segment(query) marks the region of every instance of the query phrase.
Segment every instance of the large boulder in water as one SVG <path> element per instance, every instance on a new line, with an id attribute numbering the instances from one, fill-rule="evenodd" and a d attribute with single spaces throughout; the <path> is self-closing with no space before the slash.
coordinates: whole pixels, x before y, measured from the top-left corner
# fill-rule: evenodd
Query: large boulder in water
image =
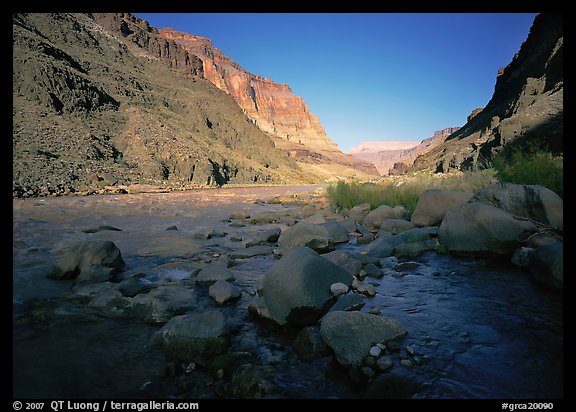
<path id="1" fill-rule="evenodd" d="M 423 191 L 418 200 L 417 205 L 411 217 L 411 221 L 418 226 L 432 226 L 440 224 L 447 210 L 453 207 L 460 205 L 469 201 L 474 194 L 473 192 L 455 191 L 451 191 L 435 189 L 431 189 Z"/>
<path id="2" fill-rule="evenodd" d="M 470 202 L 475 202 L 488 203 L 517 217 L 524 217 L 559 229 L 563 229 L 563 201 L 555 192 L 541 185 L 525 185 L 501 182 L 483 188 L 477 191 Z"/>
<path id="3" fill-rule="evenodd" d="M 510 255 L 524 243 L 530 235 L 536 231 L 536 224 L 528 220 L 516 218 L 509 213 L 492 205 L 484 203 L 466 203 L 450 209 L 446 213 L 438 232 L 440 243 L 448 252 L 467 255 Z"/>
<path id="4" fill-rule="evenodd" d="M 47 277 L 54 279 L 76 279 L 76 283 L 95 283 L 116 280 L 116 274 L 124 269 L 125 263 L 117 246 L 111 241 L 99 240 L 77 241 L 63 254 L 47 275 Z"/>
<path id="5" fill-rule="evenodd" d="M 563 243 L 558 242 L 542 246 L 534 250 L 530 255 L 530 259 L 528 267 L 533 280 L 543 286 L 553 289 L 562 290 L 563 286 Z"/>
<path id="6" fill-rule="evenodd" d="M 309 248 L 301 246 L 291 249 L 269 269 L 265 276 L 263 287 L 263 293 L 265 302 L 271 317 L 276 323 L 283 325 L 287 323 L 299 325 L 313 324 L 329 307 L 333 300 L 333 296 L 330 290 L 330 286 L 335 283 L 343 283 L 350 286 L 354 277 L 347 271 L 321 256 Z"/>
<path id="7" fill-rule="evenodd" d="M 327 228 L 321 225 L 304 222 L 300 222 L 295 225 L 288 228 L 282 232 L 278 240 L 278 244 L 281 254 L 285 253 L 290 249 L 299 246 L 306 246 L 319 253 L 326 253 L 334 250 L 334 241 Z"/>
<path id="8" fill-rule="evenodd" d="M 383 222 L 387 219 L 402 219 L 406 216 L 406 211 L 404 207 L 400 206 L 391 207 L 387 205 L 381 205 L 373 210 L 369 212 L 363 221 L 364 226 L 371 230 L 378 230 Z"/>
<path id="9" fill-rule="evenodd" d="M 157 332 L 153 335 L 152 342 L 160 346 L 165 353 L 170 357 L 177 360 L 186 361 L 202 359 L 207 355 L 211 355 L 223 353 L 227 350 L 229 343 L 229 339 L 228 328 L 225 317 L 222 312 L 215 310 L 204 311 L 204 312 L 178 316 L 174 317 Z"/>
<path id="10" fill-rule="evenodd" d="M 321 321 L 320 332 L 325 341 L 334 352 L 337 360 L 340 364 L 347 367 L 360 365 L 364 358 L 369 354 L 370 348 L 378 343 L 396 339 L 405 336 L 407 332 L 398 321 L 385 317 L 362 312 L 340 311 L 333 311 L 325 315 Z"/>

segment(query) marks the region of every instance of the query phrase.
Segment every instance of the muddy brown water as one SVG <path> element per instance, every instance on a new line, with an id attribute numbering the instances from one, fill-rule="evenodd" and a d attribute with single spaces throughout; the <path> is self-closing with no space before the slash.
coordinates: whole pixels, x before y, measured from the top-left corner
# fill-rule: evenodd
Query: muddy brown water
<path id="1" fill-rule="evenodd" d="M 166 193 L 30 199 L 13 200 L 13 397 L 18 398 L 208 398 L 229 397 L 229 377 L 218 380 L 208 364 L 185 372 L 149 343 L 151 335 L 160 327 L 133 320 L 110 319 L 89 311 L 81 305 L 62 298 L 72 283 L 46 279 L 46 273 L 72 241 L 85 239 L 103 239 L 115 241 L 128 265 L 125 275 L 144 273 L 153 282 L 185 279 L 201 258 L 242 250 L 246 241 L 276 224 L 262 224 L 236 228 L 224 221 L 233 211 L 245 210 L 253 216 L 295 208 L 279 204 L 255 204 L 255 200 L 293 193 L 306 193 L 317 187 L 285 187 L 239 188 Z M 377 296 L 364 299 L 363 312 L 378 308 L 381 314 L 399 320 L 409 333 L 399 344 L 404 348 L 411 346 L 423 361 L 408 368 L 399 364 L 371 381 L 350 378 L 329 353 L 310 362 L 301 362 L 292 347 L 297 329 L 279 327 L 248 314 L 247 307 L 266 271 L 278 259 L 272 255 L 241 259 L 231 269 L 242 294 L 240 301 L 220 307 L 233 326 L 230 351 L 240 353 L 274 389 L 264 392 L 271 398 L 361 398 L 368 397 L 542 399 L 563 398 L 563 296 L 535 286 L 521 270 L 502 260 L 461 258 L 429 252 L 418 257 L 399 261 L 415 261 L 435 270 L 422 273 L 407 268 L 402 276 L 385 276 L 379 279 L 366 278 L 376 286 Z M 205 288 L 198 287 L 198 311 L 216 307 Z M 229 233 L 225 238 L 197 239 L 193 234 L 214 228 Z M 122 231 L 83 232 L 102 225 L 115 226 Z M 357 251 L 361 246 L 346 243 L 337 247 Z M 230 240 L 234 236 L 242 236 L 243 242 Z M 165 230 L 172 225 L 179 230 Z M 243 396 L 260 396 L 257 392 Z"/>

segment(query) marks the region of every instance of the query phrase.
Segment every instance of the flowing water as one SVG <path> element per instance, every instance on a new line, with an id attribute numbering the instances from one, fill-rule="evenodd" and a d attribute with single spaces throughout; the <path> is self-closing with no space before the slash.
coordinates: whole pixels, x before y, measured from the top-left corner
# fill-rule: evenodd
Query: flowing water
<path id="1" fill-rule="evenodd" d="M 243 209 L 253 216 L 290 211 L 295 207 L 254 201 L 275 196 L 308 192 L 314 187 L 265 187 L 106 196 L 18 199 L 13 201 L 13 388 L 14 398 L 211 398 L 227 393 L 208 365 L 184 372 L 149 342 L 151 335 L 160 327 L 133 320 L 108 318 L 62 296 L 72 286 L 71 282 L 46 279 L 45 274 L 72 241 L 92 239 L 113 240 L 119 248 L 127 266 L 125 277 L 142 272 L 151 283 L 183 279 L 210 259 L 246 249 L 243 243 L 276 224 L 263 224 L 232 227 L 225 219 L 232 213 Z M 231 270 L 242 293 L 240 301 L 220 307 L 233 327 L 229 351 L 251 363 L 274 389 L 266 392 L 268 397 L 293 398 L 356 398 L 369 397 L 542 399 L 563 397 L 563 296 L 535 286 L 522 270 L 500 260 L 458 258 L 430 252 L 413 259 L 399 259 L 421 264 L 406 265 L 402 274 L 367 280 L 376 286 L 377 296 L 364 299 L 363 312 L 378 308 L 381 314 L 399 320 L 409 332 L 400 345 L 412 347 L 422 361 L 411 367 L 398 365 L 371 381 L 350 378 L 328 353 L 309 362 L 300 361 L 292 346 L 297 329 L 277 326 L 248 314 L 248 308 L 267 269 L 278 259 L 273 254 L 237 260 Z M 205 288 L 198 287 L 197 311 L 216 308 Z M 194 234 L 210 229 L 228 232 L 226 238 L 198 239 Z M 104 230 L 86 234 L 85 230 L 105 225 L 116 227 L 122 231 Z M 347 244 L 337 247 L 358 251 L 359 245 Z M 234 236 L 242 237 L 244 241 L 233 241 Z M 174 225 L 178 230 L 165 230 Z"/>

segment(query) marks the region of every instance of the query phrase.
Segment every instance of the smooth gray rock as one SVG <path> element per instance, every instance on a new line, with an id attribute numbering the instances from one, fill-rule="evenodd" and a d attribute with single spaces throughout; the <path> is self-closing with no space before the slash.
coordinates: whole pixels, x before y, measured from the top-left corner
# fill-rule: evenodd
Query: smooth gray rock
<path id="1" fill-rule="evenodd" d="M 356 293 L 348 293 L 348 294 L 341 296 L 339 300 L 330 308 L 329 312 L 336 311 L 347 311 L 360 310 L 365 304 L 363 295 Z"/>
<path id="2" fill-rule="evenodd" d="M 474 193 L 465 191 L 451 191 L 435 189 L 432 189 L 423 191 L 420 196 L 416 207 L 411 217 L 411 221 L 418 226 L 434 226 L 440 224 L 447 210 L 451 208 L 467 202 L 471 199 Z"/>
<path id="3" fill-rule="evenodd" d="M 182 361 L 190 361 L 210 355 L 223 353 L 228 348 L 229 342 L 228 328 L 226 322 L 225 317 L 222 312 L 215 310 L 211 310 L 187 315 L 175 316 L 158 331 L 153 335 L 152 342 L 160 347 L 171 358 Z"/>
<path id="4" fill-rule="evenodd" d="M 362 263 L 360 259 L 349 252 L 342 250 L 337 250 L 321 255 L 325 258 L 349 272 L 353 275 L 357 275 L 362 268 Z"/>
<path id="5" fill-rule="evenodd" d="M 167 285 L 160 286 L 146 294 L 140 294 L 130 299 L 130 315 L 147 323 L 153 324 L 166 322 L 174 316 L 180 315 L 193 308 L 196 304 L 197 300 L 195 290 L 190 286 L 175 283 Z"/>
<path id="6" fill-rule="evenodd" d="M 273 228 L 266 230 L 263 232 L 258 234 L 255 239 L 246 242 L 246 247 L 248 248 L 257 245 L 261 245 L 271 243 L 276 243 L 281 235 L 281 229 L 277 227 L 278 228 Z"/>
<path id="7" fill-rule="evenodd" d="M 533 220 L 556 228 L 563 229 L 563 202 L 561 198 L 551 190 L 541 185 L 523 185 L 504 182 L 500 182 L 480 189 L 476 192 L 470 202 L 478 202 L 490 204 L 511 214 L 514 216 L 528 218 Z"/>
<path id="8" fill-rule="evenodd" d="M 563 290 L 563 243 L 552 243 L 535 249 L 530 256 L 530 261 L 528 266 L 532 280 L 541 285 L 552 289 L 559 290 Z"/>
<path id="9" fill-rule="evenodd" d="M 330 289 L 331 285 L 339 282 L 348 285 L 352 283 L 353 275 L 306 247 L 300 246 L 289 250 L 286 254 L 269 269 L 265 276 L 263 290 L 264 299 L 269 312 L 276 323 L 283 325 L 287 323 L 299 325 L 313 324 L 328 308 L 333 299 Z"/>
<path id="10" fill-rule="evenodd" d="M 384 258 L 392 255 L 397 247 L 405 243 L 411 243 L 431 240 L 429 234 L 424 230 L 420 228 L 415 228 L 396 235 L 381 236 L 364 248 L 360 253 L 366 255 L 378 258 Z"/>
<path id="11" fill-rule="evenodd" d="M 367 216 L 371 209 L 371 205 L 368 203 L 364 203 L 355 206 L 349 210 L 348 215 L 348 217 L 352 219 L 356 222 L 361 223 L 366 216 Z"/>
<path id="12" fill-rule="evenodd" d="M 286 253 L 289 249 L 300 246 L 306 246 L 315 251 L 321 253 L 326 253 L 334 250 L 334 241 L 327 229 L 323 226 L 304 222 L 300 222 L 295 225 L 288 228 L 282 232 L 278 240 L 278 244 L 281 254 Z"/>
<path id="13" fill-rule="evenodd" d="M 509 213 L 490 204 L 474 202 L 475 203 L 466 203 L 448 210 L 441 224 L 438 235 L 440 243 L 448 252 L 452 253 L 470 255 L 510 255 L 525 242 L 528 237 L 536 231 L 536 225 L 530 221 L 516 218 Z"/>
<path id="14" fill-rule="evenodd" d="M 404 207 L 400 206 L 391 207 L 386 205 L 381 205 L 373 210 L 369 212 L 363 221 L 364 226 L 371 230 L 378 230 L 386 219 L 402 219 L 406 216 L 406 211 Z"/>
<path id="15" fill-rule="evenodd" d="M 388 232 L 394 235 L 413 229 L 416 226 L 413 222 L 402 219 L 396 219 L 390 218 L 384 220 L 380 226 L 379 232 Z"/>
<path id="16" fill-rule="evenodd" d="M 241 293 L 239 289 L 234 285 L 224 280 L 219 280 L 209 287 L 209 296 L 215 300 L 218 304 L 223 304 L 229 301 L 237 299 L 241 297 Z"/>
<path id="17" fill-rule="evenodd" d="M 349 241 L 349 231 L 341 224 L 335 220 L 330 220 L 320 225 L 327 229 L 329 235 L 333 240 L 334 243 L 345 243 Z"/>
<path id="18" fill-rule="evenodd" d="M 200 270 L 195 279 L 197 285 L 206 286 L 210 285 L 214 283 L 219 280 L 232 281 L 234 280 L 234 276 L 227 266 L 227 263 L 222 261 L 218 261 L 209 264 Z"/>
<path id="19" fill-rule="evenodd" d="M 116 245 L 112 241 L 96 240 L 80 241 L 73 244 L 60 258 L 56 264 L 52 267 L 47 276 L 52 279 L 74 279 L 80 277 L 78 283 L 94 283 L 108 281 L 110 280 L 115 281 L 116 274 L 124 269 L 125 264 L 120 252 Z"/>
<path id="20" fill-rule="evenodd" d="M 345 367 L 360 366 L 363 360 L 368 354 L 371 347 L 379 343 L 405 336 L 407 332 L 400 323 L 387 317 L 374 315 L 362 312 L 334 311 L 325 315 L 321 321 L 320 332 L 325 341 L 334 351 L 337 361 Z"/>

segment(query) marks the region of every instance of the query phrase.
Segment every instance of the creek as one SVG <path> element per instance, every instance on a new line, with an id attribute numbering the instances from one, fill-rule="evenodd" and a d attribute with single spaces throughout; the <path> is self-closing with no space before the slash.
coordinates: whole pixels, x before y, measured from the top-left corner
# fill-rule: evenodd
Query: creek
<path id="1" fill-rule="evenodd" d="M 226 217 L 241 209 L 253 216 L 290 211 L 296 205 L 260 202 L 276 196 L 305 194 L 319 187 L 292 187 L 232 188 L 165 193 L 24 199 L 13 199 L 13 394 L 15 398 L 79 399 L 166 398 L 217 398 L 226 393 L 223 380 L 215 376 L 210 364 L 188 369 L 167 359 L 161 351 L 150 344 L 150 337 L 160 326 L 146 324 L 139 320 L 106 317 L 64 297 L 73 282 L 49 280 L 45 275 L 63 251 L 74 241 L 96 239 L 115 241 L 126 263 L 124 278 L 142 272 L 148 281 L 157 283 L 181 280 L 211 259 L 246 249 L 245 242 L 269 228 L 287 226 L 269 223 L 232 227 Z M 207 287 L 198 287 L 197 310 L 215 309 L 223 311 L 233 328 L 229 352 L 253 365 L 273 390 L 264 392 L 271 398 L 361 398 L 366 397 L 548 399 L 563 398 L 563 296 L 533 284 L 524 271 L 503 260 L 455 257 L 430 251 L 415 258 L 398 259 L 402 262 L 417 262 L 434 270 L 422 273 L 408 265 L 402 275 L 365 280 L 374 284 L 377 296 L 364 299 L 363 311 L 379 310 L 381 314 L 398 320 L 409 332 L 400 345 L 412 347 L 425 362 L 409 367 L 398 365 L 371 381 L 354 381 L 330 354 L 305 362 L 300 361 L 292 345 L 299 329 L 279 326 L 248 314 L 248 309 L 267 270 L 278 258 L 271 254 L 238 259 L 230 269 L 243 296 L 238 301 L 219 307 L 208 296 Z M 200 239 L 194 234 L 209 230 L 226 231 L 227 237 Z M 337 247 L 353 251 L 362 247 L 351 242 Z M 87 230 L 108 225 L 122 230 Z"/>

